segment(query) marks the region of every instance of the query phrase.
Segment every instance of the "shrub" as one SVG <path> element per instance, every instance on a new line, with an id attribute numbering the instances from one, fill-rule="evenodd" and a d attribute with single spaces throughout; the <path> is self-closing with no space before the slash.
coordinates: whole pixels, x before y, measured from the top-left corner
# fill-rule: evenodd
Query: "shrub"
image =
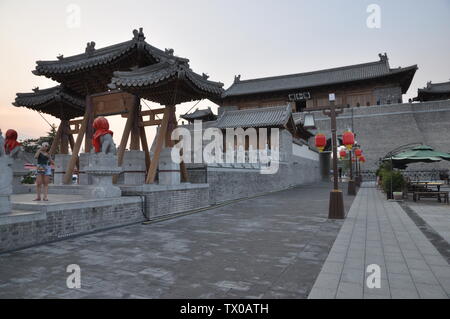
<path id="1" fill-rule="evenodd" d="M 391 192 L 391 180 L 392 182 L 392 192 L 398 192 L 402 191 L 404 184 L 405 186 L 405 181 L 403 175 L 398 171 L 383 171 L 382 174 L 382 182 L 383 190 L 388 194 L 392 193 Z"/>

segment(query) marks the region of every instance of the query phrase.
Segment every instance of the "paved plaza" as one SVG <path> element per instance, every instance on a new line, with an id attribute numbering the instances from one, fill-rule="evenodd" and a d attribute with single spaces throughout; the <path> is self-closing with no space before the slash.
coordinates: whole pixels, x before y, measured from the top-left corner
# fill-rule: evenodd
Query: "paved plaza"
<path id="1" fill-rule="evenodd" d="M 312 186 L 304 186 L 238 202 L 187 216 L 148 225 L 136 225 L 70 239 L 10 253 L 0 255 L 0 298 L 231 298 L 306 298 L 318 275 L 343 222 L 327 220 L 329 184 L 317 184 Z M 81 289 L 68 289 L 66 285 L 67 276 L 66 267 L 71 264 L 78 264 L 81 268 Z M 354 198 L 344 196 L 345 205 L 348 210 Z"/>
<path id="2" fill-rule="evenodd" d="M 373 187 L 365 187 L 360 189 L 343 226 L 316 282 L 308 298 L 448 298 L 450 294 L 450 267 L 446 260 L 397 202 L 386 201 L 385 195 Z M 381 287 L 369 289 L 366 283 L 369 273 L 366 272 L 367 266 L 377 264 L 381 271 Z M 448 214 L 450 210 L 448 206 L 441 206 L 435 210 L 442 212 L 447 210 L 447 219 L 440 219 L 442 230 L 449 226 Z M 429 203 L 414 204 L 416 210 L 426 212 Z M 424 217 L 435 225 L 434 220 L 430 217 Z"/>
<path id="3" fill-rule="evenodd" d="M 346 210 L 350 210 L 345 221 L 327 220 L 329 185 L 323 183 L 312 186 L 304 186 L 237 202 L 173 219 L 147 225 L 138 224 L 61 241 L 0 255 L 0 298 L 269 298 L 448 298 L 450 294 L 450 267 L 448 263 L 449 206 L 430 202 L 400 203 L 386 200 L 384 195 L 369 183 L 365 183 L 355 198 L 344 196 Z M 66 285 L 67 276 L 66 267 L 74 263 L 81 267 L 81 289 L 68 289 Z M 371 289 L 366 285 L 367 265 L 379 265 L 381 272 L 381 287 Z"/>

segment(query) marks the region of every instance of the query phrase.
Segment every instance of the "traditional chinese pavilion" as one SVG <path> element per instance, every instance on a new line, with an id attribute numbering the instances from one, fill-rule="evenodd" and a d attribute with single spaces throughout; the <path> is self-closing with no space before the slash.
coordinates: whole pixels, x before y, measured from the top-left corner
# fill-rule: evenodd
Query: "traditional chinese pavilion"
<path id="1" fill-rule="evenodd" d="M 427 86 L 421 89 L 418 89 L 418 94 L 416 98 L 413 99 L 416 101 L 424 102 L 428 101 L 432 101 L 445 100 L 450 99 L 450 82 L 434 83 L 430 82 L 427 83 Z"/>
<path id="2" fill-rule="evenodd" d="M 159 155 L 164 144 L 170 148 L 170 131 L 176 126 L 175 113 L 175 106 L 180 103 L 207 98 L 218 103 L 223 92 L 223 83 L 210 81 L 205 74 L 199 75 L 190 68 L 188 59 L 175 56 L 173 49 L 160 50 L 146 42 L 142 28 L 133 31 L 133 39 L 96 50 L 95 42 L 88 42 L 84 53 L 68 57 L 61 55 L 51 61 L 38 61 L 33 74 L 47 77 L 59 83 L 58 87 L 42 90 L 37 89 L 30 93 L 18 93 L 14 105 L 26 107 L 55 116 L 62 120 L 55 143 L 73 139 L 72 134 L 78 134 L 77 139 L 72 146 L 72 159 L 66 173 L 66 182 L 70 180 L 84 136 L 86 153 L 90 150 L 93 133 L 92 122 L 96 116 L 122 114 L 127 120 L 119 148 L 118 159 L 120 165 L 130 135 L 131 137 L 130 150 L 140 150 L 140 142 L 146 154 L 149 172 L 147 182 L 152 183 L 155 177 Z M 151 125 L 161 125 L 157 139 L 154 157 L 151 162 L 144 127 Z M 149 111 L 141 111 L 139 98 L 145 98 L 163 105 L 163 108 Z M 163 114 L 163 119 L 156 119 L 157 114 Z M 72 120 L 82 115 L 83 120 Z M 144 116 L 149 116 L 149 120 L 144 121 Z M 67 153 L 67 147 L 61 148 Z"/>

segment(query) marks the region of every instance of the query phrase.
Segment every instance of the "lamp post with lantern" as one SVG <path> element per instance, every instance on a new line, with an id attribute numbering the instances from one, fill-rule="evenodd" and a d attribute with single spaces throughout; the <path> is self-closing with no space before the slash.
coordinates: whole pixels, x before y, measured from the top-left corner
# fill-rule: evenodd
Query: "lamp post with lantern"
<path id="1" fill-rule="evenodd" d="M 318 107 L 308 108 L 308 111 L 323 111 L 324 114 L 330 117 L 330 125 L 332 136 L 332 145 L 333 167 L 333 188 L 330 193 L 329 210 L 328 219 L 344 219 L 345 216 L 342 191 L 339 190 L 338 177 L 338 164 L 337 141 L 337 128 L 336 117 L 343 112 L 344 106 L 340 105 L 336 107 L 335 102 L 335 94 L 331 93 L 329 96 L 330 106 L 324 107 Z M 326 145 L 326 138 L 323 134 L 318 134 L 315 139 L 317 148 L 321 151 L 323 151 Z M 324 139 L 325 143 L 323 143 Z"/>

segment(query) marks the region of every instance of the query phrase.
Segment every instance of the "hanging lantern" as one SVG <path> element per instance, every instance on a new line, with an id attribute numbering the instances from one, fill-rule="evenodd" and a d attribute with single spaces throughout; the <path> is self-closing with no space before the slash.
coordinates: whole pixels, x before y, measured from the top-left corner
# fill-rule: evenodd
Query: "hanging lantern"
<path id="1" fill-rule="evenodd" d="M 323 134 L 317 134 L 315 137 L 315 145 L 320 152 L 324 152 L 323 151 L 325 148 L 327 143 L 326 140 L 326 136 Z"/>
<path id="2" fill-rule="evenodd" d="M 339 154 L 341 158 L 345 158 L 347 156 L 347 152 L 343 149 L 344 150 L 341 150 Z"/>
<path id="3" fill-rule="evenodd" d="M 348 148 L 346 149 L 351 150 L 355 142 L 355 138 L 353 133 L 350 131 L 346 131 L 343 135 L 343 144 Z"/>
<path id="4" fill-rule="evenodd" d="M 356 157 L 359 158 L 362 156 L 362 150 L 358 148 L 354 151 Z"/>
<path id="5" fill-rule="evenodd" d="M 365 156 L 362 155 L 359 159 L 360 162 L 365 163 L 366 161 Z"/>

